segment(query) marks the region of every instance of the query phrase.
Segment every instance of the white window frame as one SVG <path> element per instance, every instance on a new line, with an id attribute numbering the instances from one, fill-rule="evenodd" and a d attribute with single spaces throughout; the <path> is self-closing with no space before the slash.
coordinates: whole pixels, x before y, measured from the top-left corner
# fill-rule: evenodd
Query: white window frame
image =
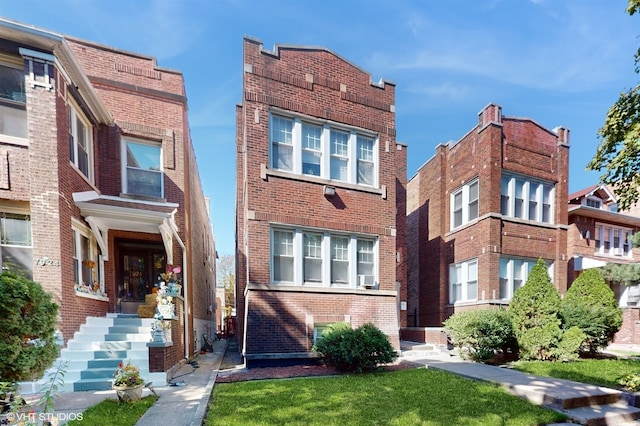
<path id="1" fill-rule="evenodd" d="M 601 209 L 603 205 L 603 200 L 598 197 L 593 196 L 589 196 L 584 198 L 584 202 L 583 204 L 588 207 L 599 209 Z M 590 205 L 590 204 L 594 204 L 595 205 Z"/>
<path id="2" fill-rule="evenodd" d="M 16 209 L 6 208 L 2 207 L 0 210 L 0 255 L 0 264 L 3 270 L 6 268 L 3 262 L 4 256 L 2 252 L 5 247 L 11 247 L 31 250 L 31 265 L 23 265 L 27 267 L 31 266 L 30 273 L 31 274 L 26 276 L 31 280 L 33 276 L 33 237 L 32 232 L 31 217 L 29 212 Z M 23 218 L 25 222 L 29 223 L 29 231 L 28 240 L 20 242 L 7 240 L 6 235 L 5 223 L 4 219 L 13 216 L 14 219 Z"/>
<path id="3" fill-rule="evenodd" d="M 507 256 L 501 256 L 499 267 L 499 290 L 498 298 L 504 300 L 511 300 L 516 290 L 526 284 L 530 272 L 534 265 L 537 263 L 538 259 Z M 552 282 L 554 275 L 554 262 L 546 260 L 547 272 Z M 515 288 L 515 284 L 516 272 L 521 280 L 521 285 Z M 505 285 L 502 284 L 503 279 L 507 279 Z M 504 286 L 504 292 L 502 288 Z"/>
<path id="4" fill-rule="evenodd" d="M 90 287 L 92 292 L 94 282 L 97 282 L 101 293 L 105 294 L 104 267 L 103 260 L 98 250 L 97 242 L 91 231 L 79 222 L 74 220 L 72 223 L 72 253 L 74 276 L 74 284 L 77 289 L 83 286 Z M 93 280 L 89 285 L 83 282 L 83 262 L 87 260 L 93 261 L 95 265 L 91 273 Z M 88 242 L 89 253 L 82 253 L 82 238 L 86 238 Z"/>
<path id="5" fill-rule="evenodd" d="M 296 228 L 278 225 L 271 228 L 270 235 L 270 271 L 271 283 L 275 285 L 286 285 L 316 287 L 345 288 L 357 288 L 359 283 L 358 268 L 358 241 L 371 241 L 373 245 L 373 271 L 373 288 L 377 287 L 379 262 L 378 238 L 370 235 L 346 234 L 331 231 L 305 228 Z M 289 281 L 276 280 L 276 275 L 274 269 L 274 256 L 278 255 L 275 249 L 275 232 L 292 233 L 291 248 L 293 261 L 293 279 Z M 321 253 L 321 281 L 305 281 L 304 265 L 305 261 L 305 234 L 312 235 L 321 235 L 321 246 L 314 248 L 316 254 Z M 332 238 L 348 238 L 347 254 L 348 262 L 348 280 L 344 282 L 332 282 Z"/>
<path id="6" fill-rule="evenodd" d="M 534 222 L 554 224 L 555 212 L 555 185 L 549 182 L 530 178 L 525 176 L 503 173 L 501 179 L 501 214 L 507 217 L 511 217 Z M 530 207 L 535 205 L 535 211 Z M 549 217 L 545 220 L 545 213 Z"/>
<path id="7" fill-rule="evenodd" d="M 452 230 L 460 227 L 478 219 L 479 215 L 479 203 L 480 193 L 479 180 L 475 178 L 457 189 L 451 192 L 450 197 L 450 229 Z M 477 186 L 477 196 L 474 200 L 470 199 L 471 193 L 470 188 L 473 186 Z M 455 215 L 458 210 L 460 210 L 461 221 L 460 225 L 455 223 Z M 461 202 L 460 209 L 456 209 L 455 201 L 456 197 L 461 197 Z M 472 213 L 474 203 L 475 205 L 475 218 Z"/>
<path id="8" fill-rule="evenodd" d="M 602 223 L 596 223 L 595 226 L 594 245 L 595 254 L 606 256 L 611 256 L 627 258 L 632 258 L 632 245 L 629 239 L 633 234 L 633 229 Z M 605 237 L 608 237 L 608 241 L 605 241 Z"/>
<path id="9" fill-rule="evenodd" d="M 69 144 L 70 162 L 76 170 L 90 182 L 94 183 L 94 169 L 93 146 L 93 132 L 91 124 L 84 115 L 80 112 L 80 108 L 71 99 L 68 104 L 69 114 L 68 113 L 69 129 Z M 86 145 L 87 167 L 87 174 L 82 170 L 80 162 L 80 145 L 78 142 L 82 132 Z M 84 131 L 78 130 L 78 120 L 84 127 Z"/>
<path id="10" fill-rule="evenodd" d="M 478 300 L 478 258 L 474 258 L 468 260 L 456 263 L 450 264 L 449 269 L 449 301 L 451 305 L 459 302 L 469 302 Z M 460 298 L 456 298 L 455 286 L 460 286 Z M 475 276 L 473 276 L 473 271 L 475 271 Z M 457 280 L 454 282 L 454 278 Z"/>
<path id="11" fill-rule="evenodd" d="M 164 198 L 164 179 L 165 175 L 164 170 L 164 158 L 163 160 L 164 152 L 163 147 L 160 142 L 130 137 L 121 137 L 121 166 L 122 188 L 123 193 L 131 196 L 138 197 Z M 132 193 L 129 189 L 127 172 L 129 168 L 127 161 L 127 143 L 150 146 L 159 149 L 159 170 L 146 170 L 144 171 L 158 173 L 160 176 L 160 192 L 159 196 L 151 196 L 144 194 Z M 140 171 L 145 169 L 136 169 Z"/>
<path id="12" fill-rule="evenodd" d="M 307 117 L 295 116 L 279 112 L 271 112 L 269 118 L 270 152 L 270 159 L 269 164 L 272 169 L 306 176 L 313 176 L 328 180 L 369 187 L 377 188 L 379 184 L 379 136 L 373 132 L 328 121 L 321 121 Z M 303 141 L 304 134 L 303 129 L 304 125 L 314 126 L 321 129 L 319 145 L 311 149 Z M 304 155 L 316 155 L 320 162 L 319 174 L 304 169 L 303 164 Z M 346 170 L 343 178 L 332 177 L 332 164 L 338 161 L 346 163 Z M 346 149 L 335 150 L 332 135 L 337 133 L 346 135 Z M 364 182 L 359 172 L 364 165 L 372 169 L 371 184 Z M 276 149 L 291 150 L 290 156 L 291 164 L 277 160 L 283 156 L 276 156 Z M 283 132 L 275 132 L 275 121 L 287 123 L 287 129 Z M 372 149 L 359 152 L 362 140 L 372 141 Z"/>
<path id="13" fill-rule="evenodd" d="M 24 71 L 24 63 L 22 59 L 10 57 L 0 54 L 0 66 L 17 72 L 21 74 L 22 92 L 14 92 L 11 98 L 2 97 L 0 104 L 0 114 L 2 114 L 4 123 L 0 133 L 0 141 L 13 144 L 22 145 L 28 145 L 28 131 L 26 103 L 26 89 Z"/>

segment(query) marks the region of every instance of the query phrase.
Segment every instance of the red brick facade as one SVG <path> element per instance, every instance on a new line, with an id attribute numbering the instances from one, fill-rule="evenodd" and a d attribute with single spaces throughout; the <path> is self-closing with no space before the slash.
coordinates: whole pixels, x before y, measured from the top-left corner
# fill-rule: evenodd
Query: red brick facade
<path id="1" fill-rule="evenodd" d="M 90 316 L 99 316 L 118 311 L 123 272 L 118 250 L 123 240 L 133 247 L 151 245 L 167 248 L 173 255 L 173 264 L 183 266 L 183 299 L 188 305 L 187 326 L 182 318 L 174 324 L 174 345 L 167 356 L 172 363 L 198 350 L 192 336 L 201 336 L 209 326 L 214 331 L 215 251 L 208 210 L 202 190 L 187 121 L 187 107 L 183 76 L 180 72 L 158 67 L 153 58 L 58 35 L 45 31 L 2 21 L 0 25 L 0 65 L 23 63 L 26 119 L 28 134 L 26 138 L 8 137 L 0 131 L 0 200 L 0 212 L 21 211 L 30 218 L 34 280 L 42 284 L 60 306 L 59 327 L 66 343 Z M 125 192 L 123 184 L 123 136 L 145 141 L 161 150 L 163 194 L 158 198 L 138 197 Z M 74 274 L 74 229 L 81 229 L 95 246 L 95 258 L 99 264 L 91 273 L 97 286 L 102 281 L 100 292 L 79 291 Z M 88 128 L 88 172 L 79 170 L 84 165 L 70 157 L 70 108 Z M 148 289 L 155 282 L 145 282 Z"/>
<path id="2" fill-rule="evenodd" d="M 322 48 L 279 46 L 274 53 L 265 51 L 260 43 L 251 39 L 244 39 L 243 103 L 237 107 L 237 303 L 239 343 L 247 360 L 308 357 L 313 343 L 314 324 L 348 320 L 354 327 L 371 321 L 389 335 L 395 347 L 399 347 L 398 329 L 406 320 L 400 303 L 405 295 L 404 203 L 406 175 L 406 147 L 395 141 L 395 86 L 391 83 L 372 84 L 370 75 L 330 51 Z M 312 176 L 279 170 L 273 167 L 269 122 L 274 114 L 316 123 L 325 129 L 336 127 L 353 134 L 363 132 L 375 140 L 375 151 L 377 184 L 365 186 L 328 178 L 327 170 L 323 176 Z M 376 240 L 376 288 L 358 288 L 353 280 L 343 287 L 311 285 L 300 281 L 289 284 L 273 283 L 273 227 L 335 235 L 360 236 Z M 335 195 L 324 196 L 325 185 L 335 188 Z M 323 250 L 328 253 L 328 242 L 324 241 Z"/>
<path id="3" fill-rule="evenodd" d="M 434 157 L 427 161 L 410 180 L 407 187 L 408 282 L 409 296 L 408 327 L 438 326 L 455 311 L 509 303 L 500 294 L 500 270 L 502 257 L 517 259 L 544 259 L 553 265 L 553 282 L 563 294 L 567 289 L 567 209 L 566 202 L 568 183 L 568 131 L 560 128 L 550 132 L 531 120 L 502 116 L 501 107 L 490 104 L 479 113 L 479 124 L 457 142 L 438 146 Z M 504 174 L 524 180 L 532 179 L 553 188 L 552 218 L 546 223 L 501 215 L 501 179 Z M 449 276 L 450 265 L 477 260 L 477 296 L 451 304 Z M 452 192 L 477 181 L 478 195 L 477 217 L 453 229 L 451 225 L 452 209 L 451 204 Z"/>

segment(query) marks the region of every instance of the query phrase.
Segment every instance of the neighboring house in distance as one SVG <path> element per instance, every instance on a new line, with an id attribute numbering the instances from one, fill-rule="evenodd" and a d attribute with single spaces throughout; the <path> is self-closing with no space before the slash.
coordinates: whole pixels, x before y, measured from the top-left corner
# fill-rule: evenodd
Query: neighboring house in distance
<path id="1" fill-rule="evenodd" d="M 399 327 L 405 323 L 405 215 L 406 147 L 395 140 L 395 85 L 385 81 L 373 83 L 370 75 L 326 48 L 301 46 L 276 46 L 274 51 L 267 51 L 256 39 L 244 38 L 243 103 L 237 107 L 237 253 L 237 287 L 238 341 L 248 365 L 312 357 L 312 346 L 324 328 L 331 323 L 345 321 L 355 327 L 370 321 L 388 335 L 395 348 L 399 349 Z"/>
<path id="2" fill-rule="evenodd" d="M 149 349 L 149 372 L 165 372 L 198 349 L 201 334 L 216 331 L 213 312 L 215 285 L 215 249 L 208 208 L 203 195 L 193 147 L 190 140 L 184 79 L 180 72 L 158 67 L 154 58 L 81 40 L 0 18 L 0 200 L 2 268 L 17 269 L 42 284 L 60 306 L 59 327 L 65 346 L 78 340 L 82 327 L 98 334 L 117 313 L 136 314 L 167 265 L 181 266 L 182 295 L 176 298 L 177 316 L 172 322 L 172 343 Z M 144 354 L 149 334 L 140 338 Z M 86 342 L 89 347 L 98 348 L 100 342 Z"/>
<path id="3" fill-rule="evenodd" d="M 408 323 L 411 328 L 403 330 L 403 338 L 416 341 L 441 341 L 445 337 L 440 332 L 429 334 L 429 330 L 421 327 L 441 327 L 443 321 L 455 312 L 508 304 L 514 292 L 526 282 L 530 269 L 540 257 L 546 261 L 551 279 L 562 294 L 567 290 L 567 209 L 569 130 L 562 128 L 548 130 L 531 119 L 503 116 L 501 106 L 490 104 L 479 113 L 478 124 L 458 141 L 438 146 L 434 157 L 428 160 L 409 181 L 407 186 L 408 284 Z"/>
<path id="4" fill-rule="evenodd" d="M 568 215 L 570 227 L 568 237 L 568 253 L 569 257 L 568 280 L 570 285 L 583 269 L 603 266 L 609 263 L 626 264 L 637 263 L 640 259 L 640 249 L 632 247 L 629 237 L 640 230 L 640 217 L 618 212 L 616 198 L 611 188 L 605 185 L 595 185 L 569 195 Z M 623 327 L 616 335 L 615 343 L 640 344 L 640 328 L 636 324 L 640 319 L 640 307 L 638 303 L 640 297 L 639 286 L 629 286 L 611 283 L 624 315 Z"/>

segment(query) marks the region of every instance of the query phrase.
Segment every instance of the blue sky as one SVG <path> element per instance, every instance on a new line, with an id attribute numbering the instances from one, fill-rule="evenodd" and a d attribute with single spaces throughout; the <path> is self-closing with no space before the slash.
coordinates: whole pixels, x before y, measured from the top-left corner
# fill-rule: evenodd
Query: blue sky
<path id="1" fill-rule="evenodd" d="M 0 16 L 60 33 L 156 57 L 160 66 L 182 70 L 186 81 L 191 129 L 205 195 L 211 197 L 212 219 L 219 254 L 234 253 L 235 105 L 241 101 L 243 35 L 260 39 L 269 50 L 277 43 L 326 47 L 370 73 L 374 82 L 382 78 L 396 83 L 397 140 L 408 145 L 408 177 L 433 155 L 437 144 L 460 138 L 477 123 L 477 113 L 490 101 L 501 105 L 505 116 L 529 117 L 549 129 L 561 125 L 571 129 L 570 170 L 570 193 L 598 182 L 598 174 L 584 171 L 598 144 L 596 133 L 604 121 L 607 110 L 622 91 L 638 83 L 632 56 L 640 44 L 640 16 L 631 17 L 624 11 L 628 0 L 398 0 L 394 1 L 372 0 L 313 1 L 289 0 L 0 0 Z"/>

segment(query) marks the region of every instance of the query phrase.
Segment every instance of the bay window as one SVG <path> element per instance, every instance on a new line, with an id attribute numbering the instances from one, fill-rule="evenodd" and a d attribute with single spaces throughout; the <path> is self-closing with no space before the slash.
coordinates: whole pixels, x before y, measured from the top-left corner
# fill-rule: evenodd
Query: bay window
<path id="1" fill-rule="evenodd" d="M 450 294 L 449 299 L 450 303 L 466 301 L 473 301 L 478 299 L 478 259 L 471 259 L 471 260 L 465 261 L 450 265 L 449 272 Z"/>
<path id="2" fill-rule="evenodd" d="M 504 174 L 501 178 L 501 214 L 510 217 L 539 222 L 552 223 L 553 219 L 553 202 L 554 188 L 553 184 L 521 176 L 513 176 L 508 174 Z"/>
<path id="3" fill-rule="evenodd" d="M 631 229 L 623 228 L 601 223 L 597 223 L 595 227 L 595 253 L 602 255 L 629 257 L 631 256 L 631 248 L 630 238 L 633 233 Z"/>
<path id="4" fill-rule="evenodd" d="M 510 300 L 517 289 L 525 285 L 531 270 L 536 263 L 538 259 L 527 258 L 505 257 L 501 257 L 500 264 L 499 275 L 500 279 L 499 298 Z M 553 262 L 547 261 L 547 272 L 552 280 L 553 275 Z"/>

